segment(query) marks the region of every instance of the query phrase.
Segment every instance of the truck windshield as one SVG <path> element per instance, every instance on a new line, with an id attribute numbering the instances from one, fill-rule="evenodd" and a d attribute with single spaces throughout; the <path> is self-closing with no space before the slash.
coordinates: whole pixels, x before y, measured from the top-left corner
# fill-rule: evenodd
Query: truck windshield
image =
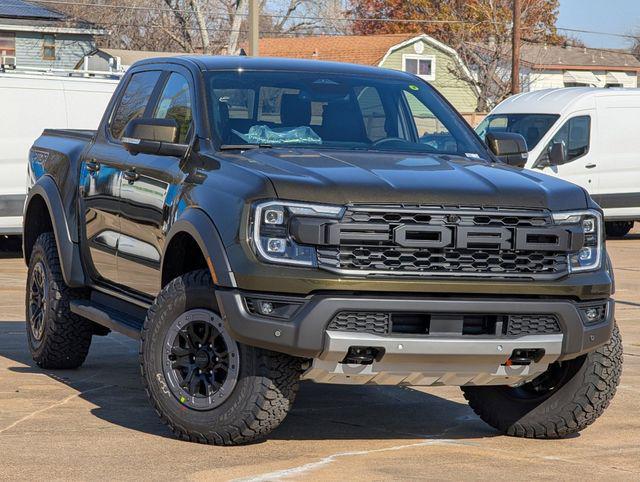
<path id="1" fill-rule="evenodd" d="M 209 105 L 214 133 L 223 147 L 259 146 L 316 148 L 389 150 L 458 155 L 487 159 L 488 155 L 485 148 L 468 126 L 430 86 L 418 80 L 412 80 L 330 73 L 267 71 L 209 71 L 207 79 Z"/>
<path id="2" fill-rule="evenodd" d="M 477 127 L 476 131 L 483 140 L 488 132 L 512 132 L 520 134 L 525 138 L 529 151 L 533 150 L 540 140 L 549 130 L 558 119 L 560 115 L 552 114 L 493 114 L 486 117 Z"/>

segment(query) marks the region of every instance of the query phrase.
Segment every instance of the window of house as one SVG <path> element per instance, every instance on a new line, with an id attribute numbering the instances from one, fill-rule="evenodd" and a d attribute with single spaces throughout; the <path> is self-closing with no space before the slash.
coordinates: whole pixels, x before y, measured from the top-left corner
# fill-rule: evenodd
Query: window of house
<path id="1" fill-rule="evenodd" d="M 153 117 L 161 119 L 173 119 L 178 123 L 179 133 L 178 143 L 187 143 L 192 121 L 192 104 L 188 81 L 180 74 L 176 73 L 172 73 L 166 83 L 155 110 Z"/>
<path id="2" fill-rule="evenodd" d="M 0 32 L 0 57 L 11 56 L 15 56 L 15 33 L 11 32 Z"/>
<path id="3" fill-rule="evenodd" d="M 426 80 L 430 81 L 435 80 L 435 70 L 436 64 L 435 56 L 414 54 L 405 54 L 403 57 L 403 70 L 405 71 L 419 76 Z"/>
<path id="4" fill-rule="evenodd" d="M 42 56 L 43 60 L 56 60 L 55 40 L 55 36 L 50 34 L 45 34 L 43 37 L 43 47 Z"/>
<path id="5" fill-rule="evenodd" d="M 160 75 L 160 71 L 147 71 L 133 74 L 120 100 L 120 102 L 112 117 L 110 125 L 110 131 L 113 138 L 117 139 L 121 138 L 128 123 L 132 120 L 143 116 L 152 93 Z"/>

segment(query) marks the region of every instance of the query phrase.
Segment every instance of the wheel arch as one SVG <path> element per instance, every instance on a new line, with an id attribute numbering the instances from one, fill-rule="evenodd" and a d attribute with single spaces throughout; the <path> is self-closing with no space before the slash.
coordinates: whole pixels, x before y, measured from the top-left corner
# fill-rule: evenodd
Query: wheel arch
<path id="1" fill-rule="evenodd" d="M 208 269 L 216 286 L 237 287 L 221 237 L 213 221 L 200 208 L 188 208 L 173 225 L 168 235 L 163 252 L 161 271 L 162 275 L 161 286 L 165 286 L 174 278 L 189 271 L 201 268 Z M 183 256 L 181 260 L 176 258 L 181 253 L 191 253 L 197 247 L 197 254 L 189 257 Z"/>
<path id="2" fill-rule="evenodd" d="M 59 258 L 65 283 L 71 287 L 80 287 L 85 285 L 85 280 L 81 262 L 79 246 L 73 240 L 65 214 L 61 197 L 55 182 L 48 176 L 44 176 L 30 189 L 25 203 L 23 221 L 23 253 L 25 261 L 28 265 L 33 247 L 39 235 L 50 230 L 54 233 Z"/>

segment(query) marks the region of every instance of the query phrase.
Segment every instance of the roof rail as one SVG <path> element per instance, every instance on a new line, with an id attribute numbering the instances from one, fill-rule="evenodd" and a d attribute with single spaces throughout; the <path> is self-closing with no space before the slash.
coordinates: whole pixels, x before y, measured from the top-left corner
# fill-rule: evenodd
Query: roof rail
<path id="1" fill-rule="evenodd" d="M 17 66 L 14 64 L 8 63 L 4 63 L 4 58 L 2 58 L 2 63 L 0 63 L 0 73 L 13 73 L 20 74 L 41 75 L 67 77 L 75 77 L 90 78 L 95 77 L 113 79 L 119 79 L 124 75 L 125 71 L 96 71 L 80 69 L 61 69 L 41 67 L 31 67 Z"/>

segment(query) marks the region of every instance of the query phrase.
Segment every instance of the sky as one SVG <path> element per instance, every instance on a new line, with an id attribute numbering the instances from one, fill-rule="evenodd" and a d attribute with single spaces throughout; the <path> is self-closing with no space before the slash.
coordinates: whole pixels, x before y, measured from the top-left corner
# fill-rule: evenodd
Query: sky
<path id="1" fill-rule="evenodd" d="M 560 0 L 560 11 L 557 26 L 561 27 L 610 33 L 629 34 L 640 31 L 640 0 Z M 630 46 L 630 40 L 618 37 L 561 31 L 560 33 L 570 36 L 574 36 L 580 39 L 589 47 L 606 48 L 624 48 Z"/>

